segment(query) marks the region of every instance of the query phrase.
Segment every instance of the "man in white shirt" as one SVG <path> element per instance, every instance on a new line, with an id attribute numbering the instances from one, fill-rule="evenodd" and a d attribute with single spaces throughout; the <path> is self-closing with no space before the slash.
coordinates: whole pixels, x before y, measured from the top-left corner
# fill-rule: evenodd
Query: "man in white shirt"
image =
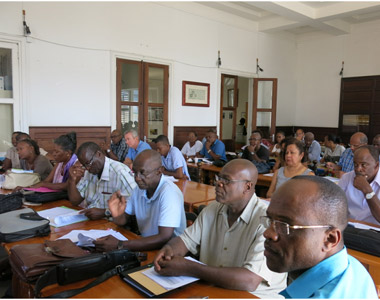
<path id="1" fill-rule="evenodd" d="M 364 145 L 357 149 L 354 154 L 354 170 L 343 175 L 339 182 L 339 186 L 345 191 L 348 201 L 349 217 L 357 220 L 364 221 L 380 225 L 380 185 L 379 162 L 379 152 L 375 146 Z"/>

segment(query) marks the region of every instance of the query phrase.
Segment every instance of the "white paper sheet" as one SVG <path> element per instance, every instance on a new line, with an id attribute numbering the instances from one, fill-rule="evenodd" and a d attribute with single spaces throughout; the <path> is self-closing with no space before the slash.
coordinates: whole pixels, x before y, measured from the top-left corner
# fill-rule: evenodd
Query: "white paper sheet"
<path id="1" fill-rule="evenodd" d="M 50 225 L 56 227 L 60 227 L 79 222 L 84 221 L 89 219 L 83 214 L 79 214 L 80 211 L 72 209 L 65 207 L 54 207 L 56 208 L 46 209 L 48 210 L 39 211 L 38 213 L 40 216 L 50 220 Z"/>
<path id="2" fill-rule="evenodd" d="M 199 278 L 187 276 L 163 276 L 158 274 L 154 269 L 154 267 L 151 267 L 142 272 L 144 275 L 148 277 L 167 290 L 169 290 L 177 288 L 196 281 L 200 279 Z M 190 257 L 186 257 L 184 258 L 201 264 L 204 264 Z"/>
<path id="3" fill-rule="evenodd" d="M 67 234 L 59 238 L 60 239 L 70 239 L 73 243 L 77 243 L 79 239 L 78 240 L 78 236 L 80 233 L 87 237 L 91 238 L 95 240 L 102 237 L 106 236 L 111 235 L 118 239 L 118 240 L 127 241 L 128 239 L 120 233 L 112 229 L 104 230 L 98 230 L 93 229 L 89 230 L 73 230 Z"/>
<path id="4" fill-rule="evenodd" d="M 367 225 L 360 223 L 352 222 L 348 222 L 348 224 L 354 226 L 355 228 L 362 229 L 372 230 L 379 231 L 380 233 L 380 228 L 372 226 Z"/>

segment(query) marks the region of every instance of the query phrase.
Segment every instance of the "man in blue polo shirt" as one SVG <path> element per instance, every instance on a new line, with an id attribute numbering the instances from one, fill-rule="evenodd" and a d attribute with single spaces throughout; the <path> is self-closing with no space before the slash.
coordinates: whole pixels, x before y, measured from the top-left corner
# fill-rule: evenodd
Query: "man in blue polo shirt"
<path id="1" fill-rule="evenodd" d="M 151 149 L 150 145 L 149 144 L 145 142 L 140 140 L 138 134 L 134 129 L 127 131 L 124 136 L 126 144 L 129 146 L 129 150 L 124 162 L 128 167 L 132 169 L 133 162 L 137 155 L 141 152 L 147 149 Z"/>
<path id="2" fill-rule="evenodd" d="M 216 134 L 213 130 L 209 130 L 206 135 L 206 142 L 203 147 L 202 149 L 197 156 L 198 157 L 204 157 L 210 160 L 218 161 L 219 160 L 226 162 L 227 162 L 227 160 L 225 150 L 225 146 L 223 142 L 217 139 L 217 135 Z"/>
<path id="3" fill-rule="evenodd" d="M 142 152 L 137 156 L 134 162 L 132 171 L 136 182 L 138 186 L 133 192 L 128 201 L 118 193 L 113 194 L 108 203 L 109 209 L 112 215 L 114 223 L 121 226 L 125 225 L 131 216 L 135 215 L 140 233 L 143 238 L 124 241 L 119 240 L 112 236 L 101 238 L 94 242 L 96 249 L 99 251 L 105 252 L 117 249 L 128 249 L 132 251 L 142 251 L 158 249 L 173 237 L 182 234 L 186 227 L 186 218 L 184 210 L 184 200 L 183 195 L 179 188 L 170 180 L 163 176 L 162 169 L 161 157 L 159 153 L 150 149 Z"/>
<path id="4" fill-rule="evenodd" d="M 161 155 L 162 159 L 163 171 L 162 171 L 164 175 L 173 176 L 177 179 L 191 179 L 188 171 L 187 164 L 182 154 L 178 148 L 170 145 L 168 138 L 164 135 L 159 135 L 155 140 L 157 150 Z"/>
<path id="5" fill-rule="evenodd" d="M 373 280 L 364 267 L 360 262 L 348 254 L 343 239 L 343 231 L 347 225 L 348 216 L 347 199 L 342 189 L 333 182 L 317 176 L 296 176 L 285 183 L 274 193 L 267 210 L 267 216 L 261 217 L 262 224 L 267 228 L 264 232 L 265 241 L 264 245 L 268 268 L 275 272 L 287 272 L 291 282 L 286 289 L 279 293 L 286 298 L 334 298 L 338 299 L 349 298 L 377 298 L 377 292 Z"/>

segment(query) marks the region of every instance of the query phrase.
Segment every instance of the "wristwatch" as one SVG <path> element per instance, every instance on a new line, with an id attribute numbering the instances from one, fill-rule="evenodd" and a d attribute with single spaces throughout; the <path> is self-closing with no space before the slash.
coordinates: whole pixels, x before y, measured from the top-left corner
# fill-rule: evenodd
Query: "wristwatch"
<path id="1" fill-rule="evenodd" d="M 112 151 L 109 149 L 107 149 L 107 153 L 110 153 Z"/>
<path id="2" fill-rule="evenodd" d="M 105 217 L 108 219 L 110 219 L 112 216 L 112 214 L 109 209 L 106 209 L 104 215 L 105 213 Z"/>
<path id="3" fill-rule="evenodd" d="M 121 240 L 119 240 L 117 246 L 117 250 L 120 250 L 124 248 L 123 243 L 123 241 Z"/>
<path id="4" fill-rule="evenodd" d="M 206 152 L 209 153 L 213 150 L 210 149 Z"/>
<path id="5" fill-rule="evenodd" d="M 255 153 L 253 150 L 251 153 L 250 151 L 251 155 L 252 155 L 256 154 Z"/>
<path id="6" fill-rule="evenodd" d="M 373 197 L 374 195 L 375 197 L 375 192 L 373 192 L 365 194 L 365 198 L 368 200 L 372 199 Z"/>

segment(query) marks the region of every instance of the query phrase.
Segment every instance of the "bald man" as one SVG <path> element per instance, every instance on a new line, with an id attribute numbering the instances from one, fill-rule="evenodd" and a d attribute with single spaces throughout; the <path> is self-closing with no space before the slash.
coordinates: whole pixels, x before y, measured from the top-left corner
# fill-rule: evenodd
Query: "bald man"
<path id="1" fill-rule="evenodd" d="M 265 255 L 269 269 L 276 272 L 289 272 L 290 285 L 280 293 L 286 298 L 333 298 L 337 299 L 350 298 L 358 299 L 369 298 L 377 299 L 377 293 L 373 281 L 367 271 L 359 261 L 347 254 L 343 239 L 343 231 L 346 227 L 348 218 L 347 201 L 344 193 L 336 184 L 318 176 L 296 176 L 285 183 L 273 194 L 267 211 L 267 215 L 261 218 L 263 225 L 267 228 L 264 233 L 265 239 Z"/>
<path id="2" fill-rule="evenodd" d="M 260 216 L 265 215 L 266 205 L 255 196 L 255 186 L 258 175 L 256 167 L 249 161 L 244 159 L 235 159 L 225 165 L 216 179 L 216 202 L 209 205 L 204 208 L 192 226 L 188 227 L 182 235 L 171 240 L 160 250 L 154 260 L 155 270 L 162 275 L 182 275 L 193 276 L 225 288 L 249 291 L 260 297 L 272 297 L 285 287 L 286 281 L 286 274 L 277 274 L 268 270 L 263 253 L 263 234 L 264 228 L 260 223 Z M 189 251 L 195 255 L 199 255 L 199 260 L 206 265 L 200 264 L 184 259 L 184 257 Z"/>
<path id="3" fill-rule="evenodd" d="M 319 164 L 320 159 L 321 149 L 319 142 L 314 139 L 314 134 L 311 132 L 307 132 L 305 135 L 304 140 L 308 157 L 307 156 L 309 162 L 317 161 Z"/>
<path id="4" fill-rule="evenodd" d="M 117 161 L 122 162 L 124 161 L 128 152 L 128 146 L 126 143 L 121 131 L 117 129 L 111 132 L 111 144 L 101 143 L 100 147 L 105 155 L 110 158 Z"/>
<path id="5" fill-rule="evenodd" d="M 351 136 L 350 141 L 349 148 L 346 149 L 343 153 L 337 165 L 331 162 L 326 163 L 326 165 L 329 169 L 333 169 L 338 178 L 340 178 L 346 173 L 354 170 L 354 153 L 360 146 L 367 145 L 368 143 L 368 139 L 366 135 L 361 132 L 357 132 Z"/>
<path id="6" fill-rule="evenodd" d="M 171 238 L 183 233 L 186 226 L 186 218 L 184 210 L 184 202 L 183 195 L 179 188 L 170 180 L 166 179 L 162 174 L 162 170 L 161 155 L 156 151 L 149 149 L 141 152 L 134 160 L 132 170 L 138 187 L 133 192 L 127 203 L 125 198 L 118 193 L 112 195 L 108 203 L 109 209 L 112 215 L 114 223 L 121 226 L 125 225 L 132 215 L 136 216 L 137 224 L 142 236 L 141 239 L 128 240 L 123 242 L 111 236 L 99 239 L 94 243 L 98 251 L 106 252 L 117 249 L 128 249 L 132 251 L 143 251 L 157 249 L 161 247 Z"/>

